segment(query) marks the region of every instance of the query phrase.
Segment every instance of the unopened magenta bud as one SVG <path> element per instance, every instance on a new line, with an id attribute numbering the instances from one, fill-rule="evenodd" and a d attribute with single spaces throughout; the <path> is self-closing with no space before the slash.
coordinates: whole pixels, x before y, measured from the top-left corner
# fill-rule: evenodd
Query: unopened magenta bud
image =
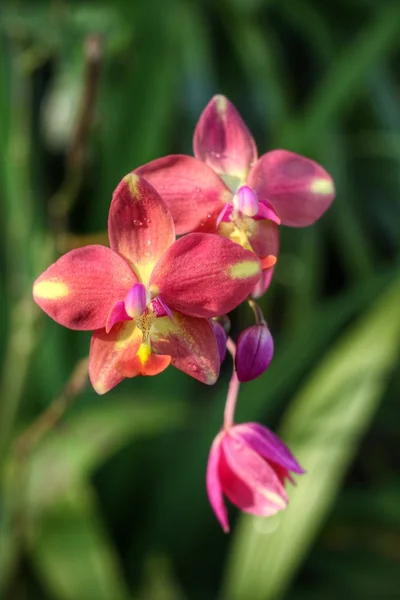
<path id="1" fill-rule="evenodd" d="M 125 309 L 128 315 L 132 318 L 138 317 L 143 314 L 146 308 L 147 304 L 147 291 L 145 286 L 141 283 L 137 283 L 132 286 L 127 295 L 125 299 Z"/>
<path id="2" fill-rule="evenodd" d="M 235 362 L 235 366 L 238 378 L 240 382 L 248 382 L 258 377 L 267 369 L 271 362 L 273 356 L 274 350 L 273 338 L 266 324 L 256 324 L 244 330 L 240 335 L 237 344 Z"/>
<path id="3" fill-rule="evenodd" d="M 256 195 L 250 187 L 246 186 L 241 186 L 233 198 L 233 203 L 234 207 L 238 210 L 244 215 L 250 217 L 254 216 L 258 213 L 259 207 L 258 200 Z"/>

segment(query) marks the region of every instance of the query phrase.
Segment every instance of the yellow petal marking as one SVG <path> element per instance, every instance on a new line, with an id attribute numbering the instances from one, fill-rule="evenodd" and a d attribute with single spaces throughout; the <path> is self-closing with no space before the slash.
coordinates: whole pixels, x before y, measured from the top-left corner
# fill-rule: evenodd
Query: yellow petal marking
<path id="1" fill-rule="evenodd" d="M 333 182 L 328 179 L 317 179 L 312 182 L 311 187 L 312 192 L 323 195 L 329 195 L 333 193 L 334 191 L 334 186 Z"/>
<path id="2" fill-rule="evenodd" d="M 256 261 L 252 261 L 248 260 L 237 263 L 229 268 L 229 274 L 232 278 L 237 279 L 242 279 L 253 276 L 260 273 L 260 264 Z"/>
<path id="3" fill-rule="evenodd" d="M 147 362 L 149 357 L 151 354 L 151 348 L 149 343 L 142 343 L 139 348 L 137 355 L 143 365 Z"/>
<path id="4" fill-rule="evenodd" d="M 36 297 L 47 300 L 54 300 L 64 298 L 69 295 L 69 288 L 64 282 L 53 280 L 43 280 L 38 282 L 34 285 L 33 292 Z"/>

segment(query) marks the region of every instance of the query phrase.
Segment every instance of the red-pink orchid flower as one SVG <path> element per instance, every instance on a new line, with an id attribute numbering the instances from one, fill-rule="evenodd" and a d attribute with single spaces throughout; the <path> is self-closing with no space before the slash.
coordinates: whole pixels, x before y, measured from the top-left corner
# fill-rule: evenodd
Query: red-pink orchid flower
<path id="1" fill-rule="evenodd" d="M 293 482 L 290 472 L 302 474 L 303 470 L 284 443 L 268 429 L 257 423 L 234 425 L 221 431 L 213 442 L 208 459 L 206 482 L 208 497 L 213 510 L 224 531 L 229 532 L 227 511 L 224 502 L 224 495 L 243 512 L 261 516 L 270 516 L 287 507 L 288 499 L 284 486 L 286 478 Z"/>
<path id="2" fill-rule="evenodd" d="M 138 175 L 129 174 L 120 183 L 114 193 L 109 213 L 108 230 L 111 249 L 97 244 L 70 251 L 52 265 L 36 280 L 33 290 L 35 300 L 44 311 L 60 324 L 73 329 L 94 331 L 90 348 L 89 375 L 94 388 L 100 394 L 107 392 L 125 377 L 156 374 L 164 370 L 170 363 L 204 383 L 211 384 L 218 378 L 220 361 L 216 339 L 209 319 L 230 311 L 244 300 L 260 277 L 260 262 L 254 254 L 227 240 L 212 234 L 192 233 L 176 241 L 173 222 L 170 212 L 154 188 Z"/>
<path id="3" fill-rule="evenodd" d="M 263 259 L 263 275 L 253 295 L 259 296 L 268 288 L 279 247 L 278 224 L 299 227 L 310 225 L 322 216 L 333 200 L 335 193 L 333 181 L 327 172 L 314 161 L 286 150 L 272 150 L 258 158 L 255 142 L 237 110 L 225 96 L 217 95 L 208 104 L 201 115 L 194 133 L 194 158 L 184 155 L 172 155 L 158 159 L 138 168 L 136 172 L 151 182 L 167 203 L 174 219 L 177 235 L 193 231 L 213 231 L 252 250 Z"/>

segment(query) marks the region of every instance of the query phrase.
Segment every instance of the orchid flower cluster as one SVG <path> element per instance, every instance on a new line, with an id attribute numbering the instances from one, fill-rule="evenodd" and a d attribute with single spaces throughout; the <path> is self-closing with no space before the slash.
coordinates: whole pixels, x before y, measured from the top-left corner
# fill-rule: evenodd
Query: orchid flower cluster
<path id="1" fill-rule="evenodd" d="M 299 227 L 310 225 L 322 216 L 333 200 L 335 192 L 332 179 L 324 169 L 312 160 L 285 150 L 273 150 L 258 158 L 255 142 L 237 110 L 224 96 L 218 95 L 211 100 L 200 117 L 194 132 L 194 156 L 170 155 L 141 166 L 125 176 L 114 191 L 108 217 L 109 246 L 91 245 L 70 251 L 55 262 L 33 284 L 34 301 L 56 322 L 71 329 L 93 331 L 89 357 L 89 378 L 97 393 L 105 394 L 125 378 L 162 373 L 170 364 L 209 386 L 217 381 L 227 348 L 234 359 L 234 369 L 228 392 L 223 426 L 212 444 L 207 469 L 207 492 L 212 507 L 224 531 L 230 530 L 224 496 L 246 513 L 268 516 L 287 507 L 285 480 L 304 472 L 286 446 L 268 428 L 256 423 L 234 424 L 234 413 L 240 384 L 260 376 L 268 367 L 273 357 L 273 340 L 257 300 L 269 287 L 278 254 L 280 225 Z M 255 323 L 240 334 L 236 346 L 227 333 L 228 313 L 246 300 L 255 314 Z"/>

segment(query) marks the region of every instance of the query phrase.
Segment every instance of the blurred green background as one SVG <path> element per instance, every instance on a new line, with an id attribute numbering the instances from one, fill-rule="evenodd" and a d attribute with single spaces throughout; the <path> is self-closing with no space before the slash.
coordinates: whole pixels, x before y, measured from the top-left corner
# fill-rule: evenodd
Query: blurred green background
<path id="1" fill-rule="evenodd" d="M 0 598 L 7 600 L 288 600 L 398 598 L 400 589 L 399 358 L 400 336 L 400 0 L 151 0 L 88 2 L 2 0 L 0 6 L 0 366 Z M 337 198 L 330 211 L 312 229 L 281 229 L 281 251 L 273 283 L 262 304 L 276 343 L 276 356 L 267 374 L 241 388 L 237 420 L 258 420 L 279 432 L 308 472 L 291 490 L 289 510 L 269 519 L 249 518 L 231 510 L 232 534 L 224 536 L 207 502 L 204 480 L 208 449 L 220 426 L 231 366 L 227 359 L 218 384 L 209 389 L 172 368 L 156 378 L 127 381 L 103 398 L 87 387 L 72 401 L 74 389 L 63 389 L 78 361 L 88 354 L 89 334 L 66 331 L 37 310 L 30 296 L 34 278 L 68 248 L 89 243 L 105 230 L 111 193 L 124 174 L 149 160 L 173 152 L 191 154 L 192 131 L 201 111 L 214 93 L 225 93 L 238 108 L 255 136 L 260 153 L 281 147 L 305 154 L 323 164 L 336 180 Z M 233 315 L 233 336 L 251 322 L 251 312 L 244 306 Z M 45 419 L 19 437 L 51 405 Z M 79 366 L 73 383 L 80 387 L 83 367 Z"/>

